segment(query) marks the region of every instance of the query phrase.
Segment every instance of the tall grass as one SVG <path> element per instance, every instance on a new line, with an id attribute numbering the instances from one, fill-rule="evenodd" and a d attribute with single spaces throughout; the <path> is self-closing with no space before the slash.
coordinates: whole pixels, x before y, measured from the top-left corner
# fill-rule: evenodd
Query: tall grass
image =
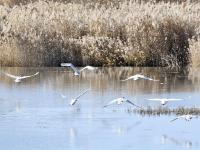
<path id="1" fill-rule="evenodd" d="M 199 16 L 200 18 L 200 5 L 193 3 L 166 3 L 162 2 L 156 3 L 140 3 L 132 1 L 127 1 L 119 2 L 118 5 L 107 5 L 93 4 L 92 8 L 90 3 L 68 3 L 48 1 L 38 1 L 33 3 L 29 3 L 25 5 L 15 5 L 14 7 L 4 6 L 0 6 L 0 49 L 1 53 L 0 60 L 1 65 L 8 66 L 57 66 L 62 62 L 72 62 L 78 65 L 83 65 L 87 64 L 99 66 L 119 66 L 123 65 L 144 66 L 160 66 L 183 67 L 189 64 L 190 60 L 190 54 L 188 50 L 189 46 L 188 40 L 197 36 L 200 25 Z"/>
<path id="2" fill-rule="evenodd" d="M 118 1 L 114 0 L 50 0 L 55 2 L 72 3 L 84 4 L 97 5 L 95 4 L 104 5 L 112 5 L 119 6 L 119 4 L 129 0 L 116 0 Z M 154 3 L 165 2 L 174 3 L 178 3 L 193 2 L 197 2 L 200 0 L 132 0 L 132 1 L 140 3 L 145 3 L 149 2 Z M 39 0 L 1 0 L 0 3 L 1 4 L 6 4 L 10 6 L 25 4 L 27 4 L 31 2 L 35 2 Z"/>

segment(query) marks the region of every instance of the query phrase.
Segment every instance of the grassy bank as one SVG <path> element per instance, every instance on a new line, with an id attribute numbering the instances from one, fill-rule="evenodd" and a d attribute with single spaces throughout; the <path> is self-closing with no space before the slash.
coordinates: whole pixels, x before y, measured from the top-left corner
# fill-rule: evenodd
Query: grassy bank
<path id="1" fill-rule="evenodd" d="M 124 65 L 141 66 L 160 66 L 183 67 L 187 65 L 191 62 L 192 50 L 189 50 L 190 44 L 196 43 L 199 32 L 200 22 L 199 20 L 200 16 L 200 5 L 192 2 L 184 3 L 166 3 L 162 2 L 156 3 L 141 3 L 126 1 L 111 5 L 105 5 L 86 3 L 70 3 L 41 1 L 12 7 L 6 6 L 0 6 L 0 49 L 1 53 L 0 58 L 0 64 L 3 66 L 57 66 L 62 62 L 72 62 L 78 65 L 83 65 L 88 64 L 98 66 L 120 66 Z M 191 38 L 194 42 L 189 42 Z"/>

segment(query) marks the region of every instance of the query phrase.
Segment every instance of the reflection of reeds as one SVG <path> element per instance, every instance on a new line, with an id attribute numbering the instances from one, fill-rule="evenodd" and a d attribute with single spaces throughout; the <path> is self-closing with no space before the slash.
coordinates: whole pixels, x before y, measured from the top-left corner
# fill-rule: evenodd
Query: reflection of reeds
<path id="1" fill-rule="evenodd" d="M 150 107 L 146 107 L 148 108 L 138 109 L 132 109 L 134 110 L 128 109 L 128 112 L 133 113 L 139 114 L 143 116 L 148 115 L 148 116 L 152 116 L 169 115 L 183 115 L 187 114 L 200 115 L 200 108 L 198 107 L 184 107 L 172 108 L 160 107 L 156 108 Z"/>
<path id="2" fill-rule="evenodd" d="M 87 64 L 99 66 L 119 66 L 124 65 L 147 66 L 164 66 L 168 65 L 173 67 L 186 66 L 189 62 L 189 57 L 188 50 L 189 44 L 188 39 L 196 36 L 199 26 L 199 5 L 191 3 L 184 4 L 168 3 L 144 3 L 142 4 L 132 1 L 128 3 L 125 0 L 117 5 L 101 5 L 93 4 L 93 6 L 89 3 L 85 4 L 79 3 L 69 3 L 46 1 L 40 1 L 18 6 L 11 8 L 7 6 L 0 6 L 0 61 L 1 65 L 6 66 L 57 66 L 62 62 L 72 62 L 79 66 Z"/>

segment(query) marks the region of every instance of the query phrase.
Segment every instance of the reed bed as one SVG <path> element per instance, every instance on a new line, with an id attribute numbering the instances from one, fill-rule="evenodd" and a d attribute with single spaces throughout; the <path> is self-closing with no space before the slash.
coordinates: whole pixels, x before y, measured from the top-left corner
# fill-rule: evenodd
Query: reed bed
<path id="1" fill-rule="evenodd" d="M 189 49 L 191 57 L 191 64 L 192 68 L 199 68 L 200 66 L 200 38 L 195 39 L 197 40 L 194 39 L 190 40 L 190 48 Z M 200 28 L 199 29 L 200 31 Z"/>
<path id="2" fill-rule="evenodd" d="M 179 68 L 187 66 L 191 61 L 190 51 L 187 49 L 190 47 L 189 39 L 196 39 L 199 33 L 200 21 L 199 22 L 200 12 L 200 5 L 191 2 L 181 3 L 166 3 L 162 2 L 154 3 L 150 2 L 122 1 L 117 4 L 103 5 L 98 3 L 91 5 L 91 3 L 80 3 L 45 1 L 41 0 L 23 5 L 16 5 L 10 8 L 8 5 L 0 6 L 0 61 L 1 66 L 58 66 L 62 62 L 71 62 L 77 65 L 82 66 L 87 64 L 91 65 L 100 66 L 169 66 L 173 68 Z"/>
<path id="3" fill-rule="evenodd" d="M 87 4 L 94 5 L 98 4 L 103 5 L 110 5 L 110 4 L 112 5 L 119 6 L 119 3 L 121 3 L 125 1 L 128 1 L 126 0 L 116 0 L 118 1 L 114 0 L 53 0 L 51 1 L 57 2 L 70 3 Z M 145 3 L 149 2 L 154 3 L 164 2 L 169 3 L 167 2 L 172 3 L 177 3 L 194 2 L 198 2 L 198 0 L 132 0 L 135 2 L 141 3 Z M 39 0 L 1 0 L 0 3 L 0 4 L 4 4 L 5 6 L 5 4 L 10 6 L 19 5 L 28 4 L 28 3 L 37 1 Z"/>
<path id="4" fill-rule="evenodd" d="M 155 107 L 157 108 L 151 107 L 146 107 L 148 108 L 138 109 L 129 109 L 128 112 L 130 113 L 134 113 L 144 116 L 153 116 L 170 115 L 185 115 L 187 114 L 200 115 L 200 108 L 198 107 L 181 107 L 175 108 L 159 107 Z"/>

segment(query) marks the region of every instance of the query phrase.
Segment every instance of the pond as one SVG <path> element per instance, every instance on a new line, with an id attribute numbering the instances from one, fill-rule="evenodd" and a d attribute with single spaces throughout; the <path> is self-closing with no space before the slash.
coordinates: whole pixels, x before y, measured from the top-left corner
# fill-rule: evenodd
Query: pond
<path id="1" fill-rule="evenodd" d="M 15 83 L 13 79 L 6 76 L 2 72 L 0 79 L 0 148 L 4 150 L 53 150 L 57 149 L 62 150 L 77 150 L 81 149 L 94 150 L 110 149 L 115 150 L 128 149 L 153 150 L 158 148 L 161 150 L 171 149 L 175 150 L 184 149 L 191 149 L 195 150 L 199 149 L 200 139 L 199 140 L 200 130 L 198 126 L 200 123 L 200 119 L 192 119 L 189 123 L 183 119 L 179 119 L 173 122 L 169 122 L 177 116 L 174 114 L 159 115 L 143 114 L 127 110 L 136 110 L 137 108 L 128 104 L 114 105 L 104 108 L 103 106 L 113 99 L 124 96 L 136 104 L 144 108 L 150 107 L 153 108 L 174 108 L 185 107 L 189 108 L 194 107 L 199 108 L 200 104 L 199 98 L 200 94 L 199 82 L 186 72 L 171 72 L 161 68 L 139 68 L 125 67 L 103 68 L 98 68 L 94 71 L 83 71 L 80 77 L 75 76 L 70 68 L 61 67 L 59 68 L 19 68 L 1 68 L 1 71 L 16 75 L 28 75 L 40 71 L 39 75 L 34 77 L 23 80 L 21 83 Z M 159 80 L 158 82 L 143 80 L 136 80 L 138 81 L 129 80 L 125 82 L 119 81 L 137 73 L 141 73 L 155 79 Z M 163 106 L 157 101 L 149 101 L 150 98 L 179 98 L 185 100 L 169 102 L 167 105 Z M 85 90 L 90 88 L 91 90 L 81 97 L 73 107 L 69 105 L 71 99 L 75 97 Z"/>

